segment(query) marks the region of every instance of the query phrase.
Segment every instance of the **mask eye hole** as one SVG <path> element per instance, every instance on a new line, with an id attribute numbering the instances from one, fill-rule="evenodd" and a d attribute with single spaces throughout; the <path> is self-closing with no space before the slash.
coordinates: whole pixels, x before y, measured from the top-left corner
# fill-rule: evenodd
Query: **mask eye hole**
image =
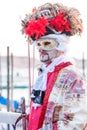
<path id="1" fill-rule="evenodd" d="M 44 42 L 44 45 L 49 45 L 51 43 L 49 42 Z"/>
<path id="2" fill-rule="evenodd" d="M 37 46 L 41 46 L 41 45 L 38 41 Z"/>

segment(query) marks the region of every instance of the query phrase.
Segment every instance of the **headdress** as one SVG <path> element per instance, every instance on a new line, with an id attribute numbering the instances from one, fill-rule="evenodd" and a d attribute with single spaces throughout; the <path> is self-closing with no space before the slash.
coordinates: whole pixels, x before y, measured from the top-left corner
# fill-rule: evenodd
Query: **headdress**
<path id="1" fill-rule="evenodd" d="M 72 36 L 76 34 L 80 35 L 81 34 L 83 29 L 82 25 L 82 21 L 80 17 L 80 12 L 75 8 L 69 8 L 65 6 L 61 5 L 63 4 L 56 3 L 56 4 L 47 3 L 41 6 L 36 9 L 33 9 L 32 13 L 30 14 L 26 14 L 25 18 L 26 19 L 22 20 L 22 33 L 26 35 L 28 38 L 28 40 L 31 39 L 34 41 L 38 39 L 42 36 L 44 36 L 50 34 L 65 34 L 67 36 Z"/>

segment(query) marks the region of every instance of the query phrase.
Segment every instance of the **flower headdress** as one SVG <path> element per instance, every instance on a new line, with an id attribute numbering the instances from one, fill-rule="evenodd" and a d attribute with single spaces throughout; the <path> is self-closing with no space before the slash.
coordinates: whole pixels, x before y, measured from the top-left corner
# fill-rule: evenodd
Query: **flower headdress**
<path id="1" fill-rule="evenodd" d="M 74 8 L 69 8 L 61 4 L 55 3 L 57 4 L 54 4 L 47 3 L 39 7 L 37 8 L 39 9 L 33 9 L 32 14 L 26 14 L 25 18 L 26 19 L 22 20 L 22 33 L 26 35 L 27 37 L 28 35 L 28 39 L 32 39 L 33 41 L 36 40 L 42 36 L 50 34 L 65 34 L 69 36 L 74 36 L 72 35 L 78 34 L 80 35 L 81 34 L 83 29 L 82 25 L 82 21 L 80 17 L 80 14 L 78 10 Z"/>

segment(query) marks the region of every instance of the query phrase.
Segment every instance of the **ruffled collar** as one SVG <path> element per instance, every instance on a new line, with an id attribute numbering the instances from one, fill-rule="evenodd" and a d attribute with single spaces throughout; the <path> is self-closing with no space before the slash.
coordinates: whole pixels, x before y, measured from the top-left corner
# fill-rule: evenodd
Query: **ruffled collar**
<path id="1" fill-rule="evenodd" d="M 42 72 L 38 77 L 33 87 L 32 94 L 31 95 L 31 99 L 32 99 L 34 103 L 33 104 L 34 106 L 38 106 L 42 104 L 44 96 L 45 90 L 46 90 L 47 76 L 48 72 L 53 72 L 56 66 L 57 66 L 62 63 L 68 62 L 71 60 L 69 58 L 63 55 L 61 56 L 60 56 L 54 59 L 52 63 L 51 64 L 47 66 L 43 64 L 41 70 L 42 68 Z"/>

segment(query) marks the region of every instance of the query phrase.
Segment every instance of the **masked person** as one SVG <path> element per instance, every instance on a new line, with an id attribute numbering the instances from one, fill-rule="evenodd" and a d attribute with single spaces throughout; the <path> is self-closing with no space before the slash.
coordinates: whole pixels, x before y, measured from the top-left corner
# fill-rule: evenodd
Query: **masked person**
<path id="1" fill-rule="evenodd" d="M 30 42 L 31 40 L 30 44 L 32 44 L 36 46 L 39 52 L 40 56 L 41 66 L 39 70 L 39 74 L 37 79 L 33 86 L 31 96 L 31 104 L 30 108 L 29 119 L 28 130 L 85 130 L 86 126 L 87 118 L 87 106 L 86 95 L 87 97 L 86 90 L 86 82 L 85 80 L 73 63 L 66 55 L 67 48 L 67 44 L 69 41 L 70 37 L 76 35 L 76 34 L 80 35 L 83 31 L 82 22 L 79 11 L 78 10 L 74 8 L 70 8 L 58 3 L 55 4 L 47 3 L 35 9 L 33 9 L 32 13 L 26 16 L 24 20 L 22 20 L 22 31 L 27 37 Z"/>

